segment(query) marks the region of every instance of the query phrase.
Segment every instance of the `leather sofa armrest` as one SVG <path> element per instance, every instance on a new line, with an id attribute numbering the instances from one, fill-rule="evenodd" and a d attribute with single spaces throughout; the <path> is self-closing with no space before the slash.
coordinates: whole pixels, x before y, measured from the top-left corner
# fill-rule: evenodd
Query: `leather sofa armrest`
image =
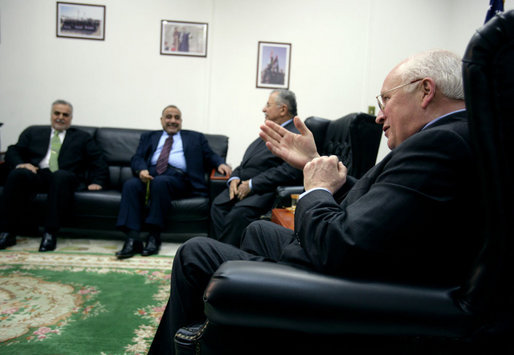
<path id="1" fill-rule="evenodd" d="M 367 281 L 358 281 L 329 276 L 276 263 L 241 261 L 228 261 L 221 266 L 212 277 L 204 295 L 205 313 L 209 321 L 225 326 L 266 328 L 325 334 L 370 334 L 413 335 L 420 334 L 438 336 L 461 335 L 473 326 L 471 316 L 455 303 L 452 297 L 453 289 L 414 286 Z"/>

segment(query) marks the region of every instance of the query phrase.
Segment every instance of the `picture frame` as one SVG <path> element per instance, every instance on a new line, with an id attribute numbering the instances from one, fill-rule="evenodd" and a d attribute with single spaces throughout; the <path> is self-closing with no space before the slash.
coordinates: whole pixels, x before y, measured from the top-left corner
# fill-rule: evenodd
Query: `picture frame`
<path id="1" fill-rule="evenodd" d="M 289 89 L 291 54 L 291 43 L 270 42 L 258 41 L 258 48 L 257 72 L 256 85 L 257 88 L 270 88 Z"/>
<path id="2" fill-rule="evenodd" d="M 208 30 L 208 23 L 191 22 L 168 20 L 161 20 L 161 34 L 160 55 L 167 55 L 188 56 L 199 57 L 207 57 Z"/>
<path id="3" fill-rule="evenodd" d="M 60 37 L 84 39 L 97 40 L 105 40 L 105 23 L 106 7 L 103 5 L 98 5 L 78 3 L 57 2 L 56 27 L 56 36 Z"/>

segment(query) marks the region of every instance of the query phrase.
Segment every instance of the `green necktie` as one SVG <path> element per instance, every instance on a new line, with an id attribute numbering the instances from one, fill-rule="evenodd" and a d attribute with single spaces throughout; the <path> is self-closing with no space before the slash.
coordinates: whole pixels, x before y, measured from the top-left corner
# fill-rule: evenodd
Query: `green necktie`
<path id="1" fill-rule="evenodd" d="M 55 172 L 59 169 L 58 162 L 58 158 L 60 149 L 62 144 L 58 135 L 60 133 L 57 131 L 55 131 L 53 136 L 51 140 L 51 150 L 49 164 L 49 168 L 51 172 Z"/>

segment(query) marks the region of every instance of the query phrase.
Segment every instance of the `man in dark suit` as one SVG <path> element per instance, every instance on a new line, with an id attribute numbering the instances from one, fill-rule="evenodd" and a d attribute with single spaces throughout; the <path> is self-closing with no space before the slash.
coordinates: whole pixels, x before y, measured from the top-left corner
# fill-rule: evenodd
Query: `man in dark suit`
<path id="1" fill-rule="evenodd" d="M 240 249 L 206 238 L 192 238 L 180 247 L 174 259 L 171 281 L 171 295 L 152 346 L 151 353 L 173 353 L 172 337 L 179 328 L 204 318 L 202 296 L 211 276 L 224 261 L 235 259 L 278 262 L 318 271 L 326 274 L 377 280 L 391 280 L 416 284 L 448 285 L 462 280 L 476 255 L 480 238 L 473 191 L 477 175 L 468 132 L 463 90 L 460 58 L 452 53 L 438 50 L 422 53 L 404 61 L 393 69 L 386 78 L 378 97 L 380 110 L 376 120 L 383 127 L 391 152 L 357 182 L 347 176 L 347 168 L 334 157 L 319 157 L 312 135 L 299 118 L 295 118 L 299 136 L 269 121 L 261 127 L 261 136 L 273 152 L 298 168 L 303 167 L 305 193 L 301 196 L 295 210 L 295 232 L 265 221 L 255 221 L 247 227 Z"/>
<path id="2" fill-rule="evenodd" d="M 16 236 L 29 221 L 27 213 L 30 204 L 38 192 L 46 192 L 48 205 L 44 228 L 44 232 L 39 251 L 50 251 L 56 249 L 56 234 L 72 205 L 75 191 L 85 189 L 92 191 L 99 190 L 107 183 L 108 175 L 107 165 L 92 136 L 84 131 L 70 127 L 73 115 L 73 108 L 71 104 L 63 100 L 57 100 L 52 104 L 51 117 L 51 126 L 31 126 L 22 132 L 17 143 L 9 147 L 6 153 L 5 160 L 11 169 L 4 187 L 4 208 L 6 212 L 2 218 L 0 241 L 0 249 L 16 244 Z"/>
<path id="3" fill-rule="evenodd" d="M 208 194 L 204 176 L 206 170 L 217 168 L 218 172 L 227 175 L 231 174 L 231 168 L 224 163 L 223 159 L 212 151 L 204 135 L 198 132 L 187 130 L 182 130 L 182 113 L 175 105 L 169 105 L 162 110 L 161 122 L 163 130 L 149 132 L 142 134 L 137 150 L 131 161 L 131 166 L 135 176 L 124 184 L 118 218 L 117 227 L 127 233 L 127 238 L 122 249 L 115 254 L 119 259 L 128 258 L 137 253 L 147 256 L 158 253 L 161 242 L 160 234 L 164 226 L 164 217 L 170 208 L 172 200 L 183 198 L 193 195 L 202 196 Z M 144 221 L 149 230 L 145 246 L 139 236 L 143 221 L 145 197 L 149 198 L 147 212 Z"/>
<path id="4" fill-rule="evenodd" d="M 211 207 L 211 218 L 213 225 L 215 239 L 238 247 L 244 230 L 249 223 L 257 219 L 271 208 L 274 200 L 276 187 L 282 185 L 296 185 L 301 184 L 302 174 L 301 170 L 292 167 L 280 158 L 274 155 L 266 148 L 265 142 L 258 137 L 247 149 L 239 166 L 235 168 L 228 182 L 228 187 L 215 198 Z M 288 130 L 298 133 L 293 123 L 293 117 L 297 115 L 297 107 L 295 94 L 288 90 L 273 90 L 264 108 L 265 118 L 282 126 Z"/>

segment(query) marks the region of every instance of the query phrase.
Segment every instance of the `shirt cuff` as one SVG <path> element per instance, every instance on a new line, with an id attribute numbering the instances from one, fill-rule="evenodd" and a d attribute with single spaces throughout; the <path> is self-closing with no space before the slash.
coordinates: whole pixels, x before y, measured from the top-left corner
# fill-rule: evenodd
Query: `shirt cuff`
<path id="1" fill-rule="evenodd" d="M 332 194 L 329 189 L 318 187 L 320 188 L 314 188 L 307 191 L 306 191 L 299 196 L 298 200 L 302 199 L 301 198 L 314 191 L 319 190 L 325 191 L 331 194 L 332 196 Z"/>

